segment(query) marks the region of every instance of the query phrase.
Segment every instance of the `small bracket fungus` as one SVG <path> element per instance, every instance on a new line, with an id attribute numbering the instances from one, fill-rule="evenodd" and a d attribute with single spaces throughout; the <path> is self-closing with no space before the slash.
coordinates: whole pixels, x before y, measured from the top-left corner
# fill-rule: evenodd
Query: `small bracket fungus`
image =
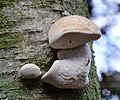
<path id="1" fill-rule="evenodd" d="M 20 69 L 19 73 L 22 78 L 27 79 L 32 79 L 36 78 L 41 75 L 41 71 L 39 67 L 34 64 L 26 64 Z"/>
<path id="2" fill-rule="evenodd" d="M 59 88 L 64 88 L 77 89 L 84 88 L 88 83 L 89 85 L 89 79 L 88 77 L 90 69 L 91 61 L 91 51 L 89 45 L 86 43 L 93 40 L 98 40 L 96 39 L 100 38 L 101 34 L 100 30 L 98 28 L 93 22 L 86 18 L 85 17 L 73 15 L 74 16 L 70 16 L 64 17 L 55 22 L 51 27 L 48 33 L 50 47 L 57 49 L 61 49 L 57 54 L 59 60 L 56 60 L 53 64 L 49 71 L 42 76 L 42 81 L 50 84 Z"/>

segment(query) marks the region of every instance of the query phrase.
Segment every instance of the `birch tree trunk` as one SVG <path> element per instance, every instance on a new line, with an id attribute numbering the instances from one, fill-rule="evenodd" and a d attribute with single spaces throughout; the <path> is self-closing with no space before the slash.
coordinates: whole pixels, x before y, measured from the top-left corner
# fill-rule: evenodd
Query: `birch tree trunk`
<path id="1" fill-rule="evenodd" d="M 85 0 L 0 0 L 0 99 L 3 100 L 100 100 L 101 98 L 100 92 L 100 88 L 96 72 L 96 68 L 94 64 L 94 61 L 92 59 L 92 65 L 89 77 L 90 81 L 90 84 L 83 90 L 72 90 L 58 89 L 48 84 L 43 84 L 41 81 L 40 77 L 36 79 L 32 80 L 21 80 L 17 78 L 19 69 L 25 64 L 28 63 L 33 63 L 37 65 L 41 68 L 43 74 L 50 68 L 53 62 L 56 58 L 56 52 L 49 47 L 48 42 L 48 38 L 47 34 L 50 27 L 57 19 L 63 16 L 67 15 L 71 15 L 75 14 L 84 16 L 88 16 L 88 9 Z"/>

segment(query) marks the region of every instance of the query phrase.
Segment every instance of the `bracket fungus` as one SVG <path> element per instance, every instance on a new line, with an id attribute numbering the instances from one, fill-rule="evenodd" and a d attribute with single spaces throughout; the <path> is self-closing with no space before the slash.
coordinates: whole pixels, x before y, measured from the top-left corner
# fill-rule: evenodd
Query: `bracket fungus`
<path id="1" fill-rule="evenodd" d="M 33 64 L 26 64 L 23 66 L 22 67 L 19 72 L 21 78 L 28 79 L 34 79 L 40 76 L 42 72 L 41 71 L 39 67 L 37 65 Z"/>
<path id="2" fill-rule="evenodd" d="M 73 15 L 71 16 L 69 16 L 61 18 L 52 25 L 48 33 L 50 47 L 61 50 L 57 53 L 57 55 L 59 60 L 56 60 L 53 64 L 51 68 L 42 76 L 42 81 L 50 84 L 54 86 L 59 88 L 76 89 L 84 88 L 88 83 L 89 85 L 89 79 L 88 77 L 90 69 L 91 61 L 91 51 L 89 46 L 87 43 L 87 42 L 99 39 L 101 35 L 101 33 L 99 29 L 93 22 L 86 18 L 81 16 Z"/>
<path id="3" fill-rule="evenodd" d="M 56 60 L 53 64 L 52 66 L 46 74 L 44 75 L 42 80 L 55 86 L 61 88 L 81 88 L 88 84 L 89 83 L 88 76 L 90 67 L 91 53 L 90 49 L 88 44 L 85 44 L 85 45 L 77 47 L 77 48 L 62 50 L 59 52 L 58 52 L 60 60 Z"/>
<path id="4" fill-rule="evenodd" d="M 68 16 L 61 18 L 54 23 L 51 27 L 48 33 L 49 41 L 50 46 L 53 48 L 57 49 L 61 49 L 74 48 L 84 44 L 90 41 L 96 40 L 100 38 L 101 34 L 101 33 L 98 27 L 90 20 L 85 17 L 81 16 L 73 15 L 72 16 Z"/>

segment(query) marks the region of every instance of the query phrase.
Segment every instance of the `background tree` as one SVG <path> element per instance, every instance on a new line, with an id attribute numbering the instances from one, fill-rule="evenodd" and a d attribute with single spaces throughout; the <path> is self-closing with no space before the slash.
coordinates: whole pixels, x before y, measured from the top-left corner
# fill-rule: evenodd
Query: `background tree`
<path id="1" fill-rule="evenodd" d="M 100 100 L 101 98 L 100 92 L 100 88 L 96 72 L 96 69 L 94 65 L 94 61 L 92 59 L 92 65 L 89 77 L 90 79 L 90 84 L 83 90 L 72 90 L 58 89 L 54 87 L 47 84 L 42 84 L 40 78 L 40 77 L 34 80 L 20 80 L 17 78 L 19 69 L 25 64 L 28 63 L 33 63 L 39 66 L 44 74 L 51 66 L 53 62 L 56 58 L 56 52 L 49 47 L 47 34 L 50 27 L 57 19 L 63 16 L 67 15 L 71 15 L 75 14 L 84 16 L 88 16 L 88 9 L 85 0 L 6 0 L 4 1 L 0 0 L 0 99 L 6 99 L 11 100 L 9 99 L 16 100 L 14 99 L 27 100 L 44 100 L 48 99 L 55 100 Z M 92 49 L 92 44 L 91 47 Z"/>

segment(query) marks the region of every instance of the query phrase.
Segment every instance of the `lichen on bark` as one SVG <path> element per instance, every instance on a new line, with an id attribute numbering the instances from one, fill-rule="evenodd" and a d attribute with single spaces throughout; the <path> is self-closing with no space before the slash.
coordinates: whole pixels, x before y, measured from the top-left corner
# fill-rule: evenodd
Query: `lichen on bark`
<path id="1" fill-rule="evenodd" d="M 61 90 L 47 84 L 42 84 L 40 78 L 40 77 L 34 80 L 20 80 L 17 78 L 18 72 L 21 67 L 22 66 L 27 63 L 34 63 L 39 66 L 42 70 L 43 74 L 50 68 L 53 62 L 56 58 L 56 50 L 51 49 L 48 44 L 48 38 L 47 33 L 51 25 L 59 18 L 66 15 L 77 14 L 77 15 L 88 16 L 88 9 L 85 0 L 7 0 L 3 1 L 0 1 L 0 56 L 0 99 L 11 99 L 36 100 L 36 99 L 43 100 L 49 100 L 47 99 L 56 100 L 100 100 L 100 94 L 99 85 L 97 77 L 96 71 L 93 60 L 90 75 L 89 74 L 90 81 L 90 85 L 88 86 L 83 90 L 67 90 L 65 89 Z"/>

